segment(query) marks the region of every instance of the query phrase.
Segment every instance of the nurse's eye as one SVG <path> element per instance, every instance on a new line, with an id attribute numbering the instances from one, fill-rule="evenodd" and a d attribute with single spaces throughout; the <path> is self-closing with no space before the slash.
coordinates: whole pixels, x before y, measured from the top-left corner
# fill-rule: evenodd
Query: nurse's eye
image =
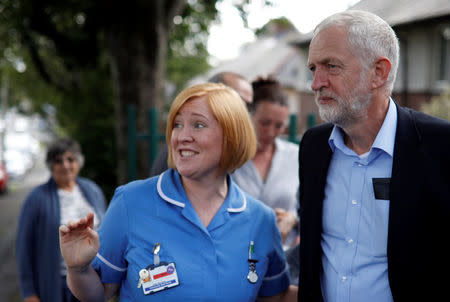
<path id="1" fill-rule="evenodd" d="M 199 123 L 195 123 L 194 127 L 197 128 L 204 128 L 207 126 L 203 123 L 197 122 Z"/>
<path id="2" fill-rule="evenodd" d="M 182 128 L 182 124 L 177 122 L 174 122 L 174 124 L 173 128 Z"/>

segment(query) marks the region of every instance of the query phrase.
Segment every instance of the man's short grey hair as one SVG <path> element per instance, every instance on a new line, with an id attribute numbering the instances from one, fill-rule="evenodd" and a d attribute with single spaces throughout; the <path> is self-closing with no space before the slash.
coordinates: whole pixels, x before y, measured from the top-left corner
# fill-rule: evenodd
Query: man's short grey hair
<path id="1" fill-rule="evenodd" d="M 227 80 L 229 81 L 231 78 L 236 79 L 241 79 L 247 81 L 245 77 L 242 75 L 234 72 L 228 71 L 224 71 L 215 74 L 208 79 L 208 82 L 215 83 L 220 83 L 227 85 Z"/>
<path id="2" fill-rule="evenodd" d="M 349 43 L 357 56 L 359 57 L 363 67 L 367 69 L 378 57 L 386 57 L 391 63 L 391 70 L 386 83 L 390 93 L 392 91 L 397 72 L 399 59 L 399 43 L 395 33 L 388 23 L 376 15 L 367 11 L 351 10 L 337 13 L 328 17 L 319 24 L 315 29 L 313 33 L 313 38 L 320 32 L 325 29 L 332 26 L 342 26 L 346 28 L 348 32 L 348 37 Z"/>

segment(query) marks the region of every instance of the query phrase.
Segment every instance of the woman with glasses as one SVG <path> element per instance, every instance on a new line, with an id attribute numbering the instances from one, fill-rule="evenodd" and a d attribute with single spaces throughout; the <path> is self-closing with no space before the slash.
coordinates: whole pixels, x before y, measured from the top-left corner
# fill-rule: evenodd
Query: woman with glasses
<path id="1" fill-rule="evenodd" d="M 47 183 L 40 185 L 31 192 L 23 204 L 18 224 L 16 256 L 19 270 L 20 291 L 23 299 L 27 302 L 47 301 L 52 302 L 59 302 L 78 301 L 71 293 L 66 284 L 66 267 L 60 252 L 58 232 L 59 225 L 66 225 L 71 221 L 80 219 L 90 212 L 94 212 L 94 228 L 98 226 L 104 214 L 106 205 L 104 196 L 100 188 L 93 181 L 77 176 L 83 164 L 84 160 L 79 144 L 70 138 L 62 138 L 55 141 L 48 149 L 46 159 L 47 166 L 51 172 L 51 176 Z"/>

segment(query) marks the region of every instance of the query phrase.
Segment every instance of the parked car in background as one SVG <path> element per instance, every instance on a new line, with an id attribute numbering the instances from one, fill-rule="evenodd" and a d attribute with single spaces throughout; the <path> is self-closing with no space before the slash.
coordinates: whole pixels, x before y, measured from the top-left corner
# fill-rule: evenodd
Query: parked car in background
<path id="1" fill-rule="evenodd" d="M 2 127 L 0 124 L 0 193 L 3 193 L 7 191 L 7 189 L 9 178 L 8 172 L 7 172 L 5 163 L 4 154 L 4 150 L 2 142 L 3 140 L 3 134 Z"/>
<path id="2" fill-rule="evenodd" d="M 0 193 L 4 193 L 8 190 L 7 189 L 9 178 L 5 165 L 5 161 L 1 161 L 0 166 Z"/>

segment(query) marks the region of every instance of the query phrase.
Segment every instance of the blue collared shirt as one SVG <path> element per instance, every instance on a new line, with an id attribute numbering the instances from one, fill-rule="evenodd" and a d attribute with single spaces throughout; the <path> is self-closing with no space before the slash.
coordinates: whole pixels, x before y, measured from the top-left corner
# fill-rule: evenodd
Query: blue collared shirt
<path id="1" fill-rule="evenodd" d="M 372 178 L 391 178 L 397 118 L 396 104 L 391 99 L 386 117 L 369 152 L 360 156 L 345 145 L 342 129 L 335 126 L 329 138 L 329 144 L 333 152 L 327 179 L 323 209 L 323 231 L 321 241 L 323 271 L 321 275 L 321 289 L 326 302 L 339 301 L 369 301 L 384 302 L 393 301 L 388 279 L 387 246 L 389 208 L 389 200 L 375 199 Z"/>

